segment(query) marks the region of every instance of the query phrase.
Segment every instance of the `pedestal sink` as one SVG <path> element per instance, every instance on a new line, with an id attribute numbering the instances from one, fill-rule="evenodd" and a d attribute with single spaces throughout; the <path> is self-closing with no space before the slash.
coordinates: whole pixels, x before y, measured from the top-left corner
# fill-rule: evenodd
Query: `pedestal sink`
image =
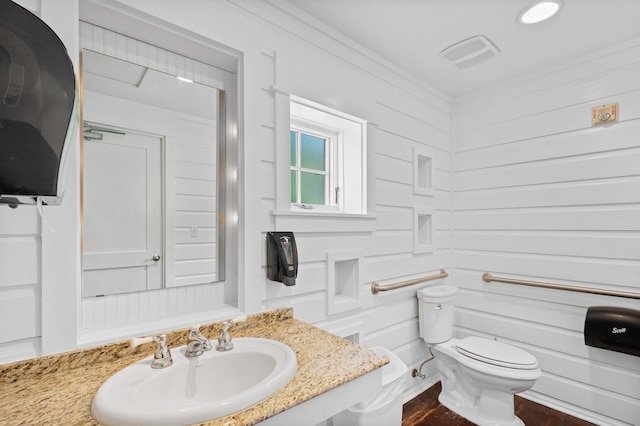
<path id="1" fill-rule="evenodd" d="M 274 394 L 291 380 L 297 371 L 297 360 L 293 350 L 281 342 L 259 338 L 235 338 L 234 349 L 226 352 L 211 350 L 198 357 L 188 358 L 184 356 L 184 347 L 172 349 L 173 365 L 163 369 L 149 368 L 153 357 L 149 357 L 130 365 L 112 376 L 100 387 L 93 400 L 91 411 L 94 418 L 104 425 L 122 426 L 133 425 L 152 425 L 156 426 L 189 425 L 219 418 L 249 408 Z"/>

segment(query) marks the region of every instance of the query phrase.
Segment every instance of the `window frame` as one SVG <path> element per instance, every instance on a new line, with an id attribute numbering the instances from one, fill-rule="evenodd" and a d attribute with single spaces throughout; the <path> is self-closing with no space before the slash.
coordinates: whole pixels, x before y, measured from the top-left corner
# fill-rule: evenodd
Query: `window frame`
<path id="1" fill-rule="evenodd" d="M 369 219 L 367 195 L 368 178 L 367 173 L 368 156 L 367 151 L 367 120 L 343 112 L 334 108 L 287 93 L 274 86 L 272 90 L 276 106 L 276 120 L 275 131 L 278 142 L 276 146 L 276 173 L 275 216 L 305 217 L 333 217 L 335 221 L 339 217 L 354 219 L 358 217 Z M 340 187 L 338 195 L 340 210 L 331 210 L 305 209 L 291 204 L 291 158 L 290 141 L 291 123 L 302 122 L 314 128 L 318 126 L 336 132 L 339 147 L 337 161 L 341 166 Z"/>
<path id="2" fill-rule="evenodd" d="M 339 212 L 343 211 L 342 206 L 342 199 L 339 189 L 337 198 L 335 195 L 337 188 L 342 188 L 343 164 L 341 160 L 343 156 L 341 151 L 342 139 L 341 131 L 306 120 L 299 118 L 292 118 L 290 124 L 290 132 L 296 132 L 296 166 L 290 165 L 290 171 L 296 171 L 296 202 L 291 202 L 291 208 L 294 210 L 303 210 L 332 211 Z M 301 203 L 301 172 L 317 173 L 319 170 L 311 169 L 306 169 L 302 167 L 301 158 L 301 134 L 305 134 L 325 140 L 325 168 L 324 172 L 325 176 L 325 204 L 317 204 Z"/>

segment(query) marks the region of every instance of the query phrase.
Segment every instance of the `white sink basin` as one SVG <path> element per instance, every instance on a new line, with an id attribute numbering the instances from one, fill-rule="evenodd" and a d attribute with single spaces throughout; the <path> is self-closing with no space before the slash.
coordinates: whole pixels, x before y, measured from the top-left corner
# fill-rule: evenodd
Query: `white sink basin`
<path id="1" fill-rule="evenodd" d="M 172 425 L 188 425 L 226 416 L 253 406 L 277 392 L 291 380 L 297 371 L 297 359 L 292 349 L 281 342 L 258 338 L 237 338 L 233 340 L 235 348 L 226 352 L 219 352 L 213 349 L 198 357 L 188 358 L 184 356 L 185 346 L 172 349 L 173 365 L 163 369 L 150 369 L 152 356 L 137 362 L 116 373 L 103 384 L 94 397 L 91 410 L 94 418 L 103 424 L 116 426 L 141 425 L 167 426 Z"/>

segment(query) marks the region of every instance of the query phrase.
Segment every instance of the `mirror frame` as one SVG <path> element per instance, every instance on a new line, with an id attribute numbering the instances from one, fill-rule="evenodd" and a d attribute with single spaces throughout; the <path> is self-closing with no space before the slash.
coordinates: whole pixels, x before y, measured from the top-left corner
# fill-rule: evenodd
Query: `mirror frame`
<path id="1" fill-rule="evenodd" d="M 109 326 L 105 329 L 84 331 L 80 321 L 74 333 L 78 344 L 87 345 L 105 342 L 120 338 L 124 335 L 146 333 L 152 327 L 169 327 L 186 326 L 198 318 L 217 319 L 243 308 L 244 298 L 244 289 L 238 284 L 242 267 L 242 259 L 239 255 L 240 237 L 239 229 L 242 187 L 242 148 L 240 142 L 241 134 L 240 86 L 238 76 L 241 71 L 242 52 L 221 44 L 204 36 L 174 25 L 122 4 L 109 3 L 99 0 L 81 0 L 80 5 L 80 20 L 110 29 L 126 36 L 176 52 L 198 61 L 210 64 L 229 73 L 229 87 L 222 94 L 225 107 L 219 110 L 224 112 L 224 126 L 218 126 L 219 132 L 224 132 L 226 139 L 224 158 L 228 160 L 224 165 L 226 184 L 224 188 L 225 242 L 223 251 L 224 261 L 224 300 L 220 300 L 220 306 L 197 312 L 182 311 L 167 313 L 163 319 L 143 319 L 138 322 Z M 77 301 L 78 317 L 82 316 L 83 300 L 79 291 Z M 81 157 L 79 167 L 84 167 Z M 82 232 L 82 221 L 79 230 Z"/>

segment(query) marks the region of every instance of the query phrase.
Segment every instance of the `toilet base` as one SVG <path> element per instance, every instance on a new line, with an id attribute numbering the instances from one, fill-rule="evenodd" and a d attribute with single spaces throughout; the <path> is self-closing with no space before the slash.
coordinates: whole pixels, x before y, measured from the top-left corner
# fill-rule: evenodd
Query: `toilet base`
<path id="1" fill-rule="evenodd" d="M 480 399 L 479 403 L 475 405 L 467 405 L 463 404 L 446 394 L 443 390 L 438 397 L 439 402 L 447 408 L 470 421 L 474 422 L 479 426 L 526 426 L 521 419 L 514 415 L 513 396 L 510 402 L 504 400 L 504 395 L 500 395 L 496 400 L 487 395 Z M 483 414 L 483 411 L 490 414 L 488 415 Z"/>

